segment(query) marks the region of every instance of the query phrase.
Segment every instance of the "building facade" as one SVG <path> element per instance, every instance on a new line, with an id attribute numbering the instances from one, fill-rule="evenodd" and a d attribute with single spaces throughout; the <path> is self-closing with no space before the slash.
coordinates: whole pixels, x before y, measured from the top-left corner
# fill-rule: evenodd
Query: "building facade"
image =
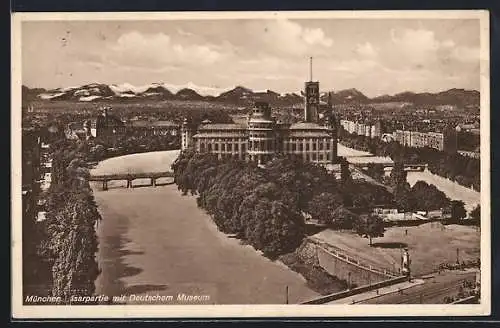
<path id="1" fill-rule="evenodd" d="M 425 147 L 436 149 L 440 151 L 456 151 L 457 145 L 456 135 L 453 131 L 433 132 L 425 132 L 413 131 L 401 130 L 397 130 L 393 132 L 393 139 L 397 142 L 408 147 L 418 148 Z"/>
<path id="2" fill-rule="evenodd" d="M 277 154 L 292 155 L 300 158 L 305 161 L 325 165 L 337 162 L 337 124 L 333 113 L 328 113 L 324 124 L 318 124 L 319 87 L 319 82 L 306 82 L 306 97 L 303 122 L 292 124 L 287 124 L 279 122 L 273 117 L 271 107 L 266 102 L 257 102 L 249 114 L 246 123 L 216 124 L 204 122 L 194 130 L 186 119 L 182 127 L 181 144 L 183 150 L 192 147 L 198 152 L 208 152 L 217 154 L 219 158 L 234 158 L 255 162 L 259 164 L 264 164 L 270 160 Z"/>
<path id="3" fill-rule="evenodd" d="M 381 121 L 377 121 L 373 122 L 372 121 L 360 122 L 351 120 L 341 119 L 340 124 L 344 130 L 351 134 L 355 134 L 365 136 L 371 138 L 380 138 L 383 133 L 382 125 Z"/>
<path id="4" fill-rule="evenodd" d="M 127 129 L 138 132 L 145 136 L 165 136 L 169 135 L 171 136 L 175 136 L 179 135 L 180 131 L 180 125 L 172 121 L 164 120 L 131 120 L 126 123 Z"/>

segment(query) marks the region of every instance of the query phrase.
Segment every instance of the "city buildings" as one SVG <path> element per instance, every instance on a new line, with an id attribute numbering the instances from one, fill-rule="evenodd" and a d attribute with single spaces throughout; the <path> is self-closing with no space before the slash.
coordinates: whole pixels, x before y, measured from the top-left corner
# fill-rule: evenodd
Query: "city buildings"
<path id="1" fill-rule="evenodd" d="M 376 121 L 363 120 L 359 121 L 343 119 L 340 122 L 340 126 L 349 133 L 372 138 L 380 138 L 382 141 L 387 142 L 395 141 L 403 145 L 416 148 L 427 147 L 433 148 L 442 151 L 456 151 L 457 147 L 457 143 L 456 130 L 444 128 L 442 132 L 428 131 L 422 131 L 404 130 L 398 129 L 391 133 L 385 133 L 382 122 L 380 120 Z"/>
<path id="2" fill-rule="evenodd" d="M 94 118 L 86 120 L 82 122 L 72 122 L 67 125 L 65 130 L 65 134 L 68 139 L 82 139 L 109 135 L 122 134 L 128 131 L 136 132 L 144 136 L 164 136 L 168 135 L 173 136 L 179 136 L 181 127 L 180 125 L 174 122 L 166 120 L 155 120 L 135 119 L 125 122 L 116 116 L 109 113 L 109 108 L 104 108 L 101 114 Z"/>
<path id="3" fill-rule="evenodd" d="M 197 152 L 208 152 L 217 154 L 219 158 L 231 157 L 256 162 L 263 165 L 276 154 L 294 155 L 306 161 L 326 165 L 337 162 L 337 123 L 332 112 L 327 113 L 324 124 L 318 124 L 319 92 L 319 82 L 308 81 L 305 85 L 305 101 L 303 121 L 295 124 L 287 124 L 276 120 L 272 115 L 272 111 L 267 102 L 257 102 L 244 123 L 216 124 L 205 121 L 194 130 L 186 119 L 183 123 L 181 137 L 182 150 L 192 146 Z"/>
<path id="4" fill-rule="evenodd" d="M 180 125 L 174 122 L 166 120 L 130 120 L 126 125 L 127 129 L 140 132 L 143 136 L 154 136 L 158 135 L 165 136 L 167 135 L 176 136 L 180 134 Z"/>
<path id="5" fill-rule="evenodd" d="M 382 124 L 380 120 L 374 121 L 362 121 L 358 122 L 358 121 L 343 119 L 339 121 L 343 129 L 352 134 L 355 134 L 372 138 L 379 138 L 382 136 L 383 132 Z"/>
<path id="6" fill-rule="evenodd" d="M 446 130 L 442 132 L 423 132 L 415 131 L 399 130 L 399 129 L 393 132 L 393 140 L 399 143 L 408 147 L 412 147 L 416 148 L 427 147 L 436 149 L 440 151 L 457 151 L 456 138 L 456 133 L 450 130 Z"/>

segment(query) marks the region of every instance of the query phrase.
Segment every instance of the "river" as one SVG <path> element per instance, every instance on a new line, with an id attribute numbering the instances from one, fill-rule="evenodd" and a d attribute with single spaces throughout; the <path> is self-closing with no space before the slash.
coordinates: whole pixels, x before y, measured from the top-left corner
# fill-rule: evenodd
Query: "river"
<path id="1" fill-rule="evenodd" d="M 427 170 L 423 172 L 411 171 L 407 173 L 407 181 L 412 186 L 418 181 L 424 181 L 435 186 L 453 200 L 461 200 L 465 203 L 465 207 L 468 212 L 472 210 L 476 205 L 480 203 L 480 193 L 450 180 L 431 173 L 431 172 Z M 357 164 L 362 164 L 371 162 L 376 163 L 392 163 L 393 161 L 388 157 L 373 156 L 371 153 L 350 148 L 340 144 L 338 144 L 338 156 L 344 156 L 350 163 Z"/>
<path id="2" fill-rule="evenodd" d="M 126 189 L 110 183 L 108 191 L 103 191 L 96 185 L 93 191 L 103 219 L 97 229 L 99 240 L 98 262 L 102 271 L 96 282 L 96 293 L 111 296 L 127 295 L 126 304 L 135 302 L 129 295 L 164 296 L 161 304 L 186 304 L 185 300 L 177 301 L 177 295 L 200 296 L 204 299 L 187 302 L 193 304 L 284 304 L 287 298 L 286 291 L 288 285 L 288 303 L 298 303 L 319 295 L 307 287 L 304 278 L 279 262 L 273 262 L 262 256 L 250 246 L 246 245 L 219 232 L 209 217 L 197 207 L 194 196 L 182 196 L 175 185 Z M 100 174 L 152 170 L 165 171 L 179 151 L 138 154 L 109 159 L 100 163 L 94 170 Z M 173 301 L 168 300 L 169 296 L 174 296 Z"/>

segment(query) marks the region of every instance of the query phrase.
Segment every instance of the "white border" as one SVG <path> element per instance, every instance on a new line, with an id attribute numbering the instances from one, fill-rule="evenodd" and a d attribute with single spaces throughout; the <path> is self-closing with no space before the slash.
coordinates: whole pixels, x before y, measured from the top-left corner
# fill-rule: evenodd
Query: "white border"
<path id="1" fill-rule="evenodd" d="M 485 10 L 437 10 L 433 11 L 316 11 L 300 12 L 296 11 L 282 12 L 159 12 L 148 13 L 142 12 L 95 13 L 12 13 L 11 51 L 12 59 L 12 84 L 11 133 L 12 158 L 11 162 L 12 192 L 11 196 L 12 224 L 12 317 L 18 319 L 41 319 L 45 318 L 84 319 L 111 318 L 121 319 L 134 318 L 170 318 L 273 317 L 336 317 L 357 316 L 366 317 L 389 316 L 458 316 L 489 315 L 491 310 L 491 253 L 490 216 L 490 135 L 489 44 L 489 12 Z M 34 305 L 26 306 L 22 304 L 22 287 L 21 174 L 21 93 L 21 22 L 26 21 L 83 20 L 87 21 L 118 20 L 165 20 L 275 19 L 277 18 L 302 19 L 444 19 L 480 19 L 480 38 L 481 58 L 480 62 L 481 146 L 481 304 L 473 305 L 291 305 L 158 305 L 62 306 Z"/>

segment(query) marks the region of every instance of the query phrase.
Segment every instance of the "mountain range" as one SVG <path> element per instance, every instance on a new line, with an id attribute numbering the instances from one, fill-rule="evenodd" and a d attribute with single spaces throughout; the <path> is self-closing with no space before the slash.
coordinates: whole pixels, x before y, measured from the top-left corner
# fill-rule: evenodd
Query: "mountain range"
<path id="1" fill-rule="evenodd" d="M 84 102 L 107 101 L 138 101 L 147 99 L 156 100 L 212 101 L 244 105 L 250 104 L 256 101 L 265 101 L 273 105 L 294 105 L 302 103 L 304 99 L 303 92 L 294 93 L 294 92 L 281 94 L 270 90 L 257 91 L 241 86 L 227 89 L 207 87 L 200 87 L 190 83 L 183 86 L 161 83 L 155 83 L 138 87 L 130 84 L 111 85 L 96 83 L 86 85 L 63 88 L 50 89 L 22 87 L 23 102 L 28 102 L 44 100 L 49 101 L 73 101 Z M 320 97 L 321 103 L 344 104 L 360 104 L 399 102 L 434 105 L 479 106 L 479 92 L 475 90 L 455 89 L 434 93 L 422 93 L 404 92 L 393 95 L 385 95 L 369 98 L 357 89 L 351 88 L 346 90 L 323 92 Z"/>

